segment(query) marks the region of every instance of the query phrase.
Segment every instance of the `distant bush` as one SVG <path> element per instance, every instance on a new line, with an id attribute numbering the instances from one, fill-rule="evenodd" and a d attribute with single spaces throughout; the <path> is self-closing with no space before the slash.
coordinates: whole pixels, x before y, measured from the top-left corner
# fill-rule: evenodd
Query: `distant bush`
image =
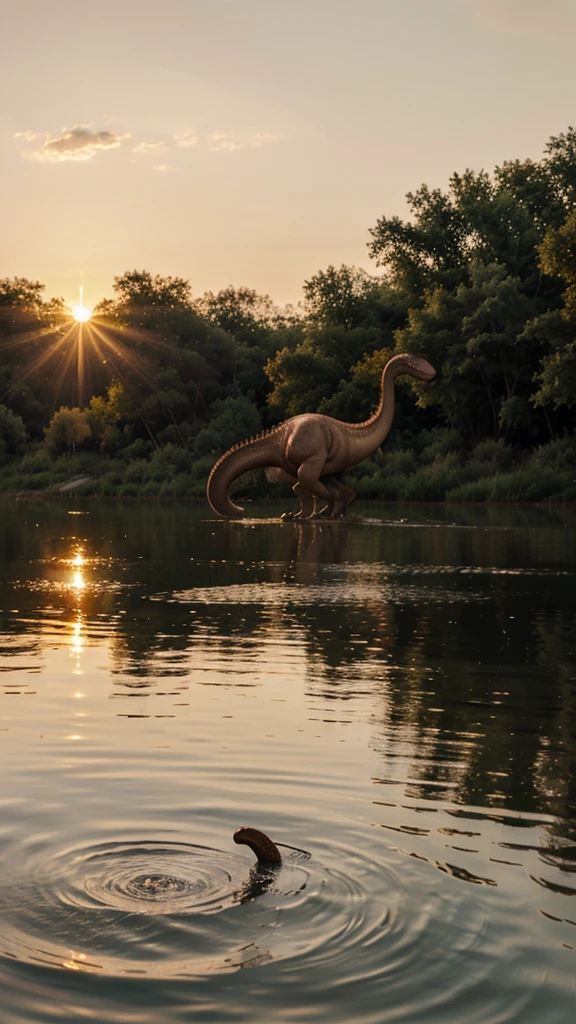
<path id="1" fill-rule="evenodd" d="M 576 495 L 576 482 L 573 478 L 574 473 L 561 476 L 551 468 L 533 465 L 511 472 L 482 478 L 472 482 L 463 483 L 446 492 L 446 500 L 450 502 L 530 502 L 554 500 L 559 501 L 572 501 Z"/>
<path id="2" fill-rule="evenodd" d="M 154 449 L 151 441 L 142 438 L 138 438 L 118 453 L 119 457 L 126 461 L 142 459 L 149 457 Z"/>
<path id="3" fill-rule="evenodd" d="M 53 462 L 48 451 L 45 446 L 40 446 L 24 455 L 19 465 L 20 471 L 23 475 L 31 474 L 42 471 L 50 471 L 53 466 Z"/>
<path id="4" fill-rule="evenodd" d="M 531 457 L 531 461 L 538 465 L 551 467 L 557 470 L 565 470 L 572 473 L 576 478 L 576 437 L 565 437 L 556 439 L 548 443 L 537 448 L 533 453 Z"/>
<path id="5" fill-rule="evenodd" d="M 150 478 L 157 480 L 162 480 L 171 478 L 177 472 L 191 471 L 193 460 L 189 452 L 172 444 L 168 444 L 163 447 L 155 450 L 150 460 L 149 467 Z"/>
<path id="6" fill-rule="evenodd" d="M 502 439 L 497 440 L 489 439 L 482 442 L 476 446 L 470 456 L 470 460 L 491 471 L 506 470 L 512 466 L 515 460 L 515 454 L 512 448 L 505 443 Z"/>
<path id="7" fill-rule="evenodd" d="M 422 432 L 420 436 L 417 440 L 417 446 L 421 448 L 421 459 L 426 463 L 432 463 L 448 454 L 460 452 L 462 443 L 457 431 L 447 428 L 434 428 L 434 429 Z"/>

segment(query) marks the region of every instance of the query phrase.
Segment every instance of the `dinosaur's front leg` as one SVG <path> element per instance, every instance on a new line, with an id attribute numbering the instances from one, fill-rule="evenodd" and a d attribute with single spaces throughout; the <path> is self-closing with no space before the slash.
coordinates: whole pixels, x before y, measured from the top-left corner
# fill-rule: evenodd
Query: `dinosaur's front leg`
<path id="1" fill-rule="evenodd" d="M 281 517 L 283 520 L 311 518 L 315 515 L 316 499 L 314 495 L 310 490 L 300 483 L 297 477 L 282 469 L 274 467 L 272 472 L 267 472 L 267 478 L 272 482 L 280 482 L 292 484 L 292 488 L 298 498 L 300 503 L 297 510 L 283 513 Z"/>
<path id="2" fill-rule="evenodd" d="M 276 483 L 280 482 L 291 484 L 299 500 L 299 507 L 294 511 L 288 511 L 283 513 L 281 517 L 283 520 L 287 520 L 299 518 L 308 518 L 314 513 L 315 501 L 314 495 L 299 485 L 297 477 L 280 468 L 273 467 L 272 470 L 268 470 L 266 474 L 269 481 Z"/>
<path id="3" fill-rule="evenodd" d="M 302 462 L 298 469 L 298 482 L 294 485 L 293 489 L 300 499 L 302 505 L 298 518 L 312 518 L 319 514 L 316 510 L 316 504 L 332 505 L 332 494 L 320 479 L 320 475 L 325 462 L 325 457 L 321 452 Z"/>
<path id="4" fill-rule="evenodd" d="M 300 500 L 300 509 L 290 517 L 296 519 L 307 519 L 312 517 L 315 513 L 316 500 L 313 493 L 299 482 L 296 482 L 292 488 L 294 492 Z"/>

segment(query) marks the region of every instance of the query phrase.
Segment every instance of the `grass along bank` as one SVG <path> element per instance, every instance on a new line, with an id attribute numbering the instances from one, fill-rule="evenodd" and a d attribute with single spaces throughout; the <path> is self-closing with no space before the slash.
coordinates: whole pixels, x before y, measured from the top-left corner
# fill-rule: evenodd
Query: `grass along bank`
<path id="1" fill-rule="evenodd" d="M 456 434 L 444 428 L 422 433 L 417 448 L 381 448 L 343 478 L 365 500 L 475 502 L 576 502 L 576 439 L 572 437 L 559 438 L 528 452 L 516 450 L 502 441 L 485 441 L 470 452 L 458 451 Z M 0 493 L 34 492 L 54 496 L 73 481 L 75 494 L 113 498 L 204 498 L 207 476 L 215 460 L 213 453 L 196 459 L 184 448 L 169 444 L 154 450 L 125 450 L 113 457 L 87 452 L 54 457 L 43 444 L 19 458 L 0 464 Z M 267 482 L 263 470 L 246 473 L 231 489 L 239 497 L 258 499 L 290 496 L 288 487 Z"/>

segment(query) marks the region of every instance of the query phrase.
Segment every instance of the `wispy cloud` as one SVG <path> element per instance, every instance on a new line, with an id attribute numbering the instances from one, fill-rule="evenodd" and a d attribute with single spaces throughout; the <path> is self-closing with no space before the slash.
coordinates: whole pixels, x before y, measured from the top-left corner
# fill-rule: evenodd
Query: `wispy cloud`
<path id="1" fill-rule="evenodd" d="M 49 139 L 49 133 L 45 132 L 41 133 L 30 130 L 15 133 L 14 138 L 22 138 L 26 141 L 29 142 L 35 141 L 41 139 Z"/>
<path id="2" fill-rule="evenodd" d="M 246 147 L 246 143 L 237 142 L 221 133 L 213 133 L 208 140 L 208 149 L 213 152 L 222 151 L 233 151 L 238 149 L 242 149 Z"/>
<path id="3" fill-rule="evenodd" d="M 43 162 L 61 163 L 67 161 L 88 161 L 101 151 L 117 148 L 126 140 L 131 138 L 130 134 L 121 135 L 109 130 L 97 131 L 88 125 L 79 124 L 69 129 L 65 129 L 58 137 L 52 137 L 50 133 L 27 130 L 16 133 L 15 138 L 23 140 L 29 145 L 23 152 L 23 156 Z M 177 149 L 189 149 L 196 147 L 198 151 L 211 152 L 232 152 L 240 150 L 255 149 L 281 141 L 284 136 L 267 133 L 258 133 L 248 136 L 234 136 L 216 131 L 208 135 L 200 136 L 190 128 L 173 136 L 172 140 L 146 141 L 135 142 L 130 151 L 136 157 L 149 155 L 156 156 L 171 150 L 174 155 Z M 169 162 L 153 165 L 153 170 L 163 172 L 175 170 Z"/>
<path id="4" fill-rule="evenodd" d="M 92 159 L 98 151 L 116 148 L 130 135 L 121 136 L 111 131 L 95 131 L 84 125 L 77 125 L 72 128 L 64 131 L 62 135 L 56 138 L 52 138 L 46 133 L 37 133 L 29 131 L 18 133 L 16 137 L 21 137 L 30 143 L 44 139 L 43 144 L 38 148 L 30 150 L 28 154 L 35 159 L 49 162 L 84 161 Z"/>
<path id="5" fill-rule="evenodd" d="M 174 135 L 174 140 L 177 147 L 182 148 L 190 148 L 194 146 L 198 143 L 198 137 L 196 133 L 190 129 L 180 134 Z"/>
<path id="6" fill-rule="evenodd" d="M 213 133 L 208 140 L 208 150 L 212 152 L 225 151 L 231 152 L 248 148 L 259 148 L 269 143 L 280 141 L 282 137 L 270 134 L 257 134 L 244 140 L 234 139 L 222 133 Z"/>
<path id="7" fill-rule="evenodd" d="M 166 150 L 166 144 L 163 140 L 157 142 L 141 142 L 132 148 L 132 152 L 139 154 L 157 153 Z"/>

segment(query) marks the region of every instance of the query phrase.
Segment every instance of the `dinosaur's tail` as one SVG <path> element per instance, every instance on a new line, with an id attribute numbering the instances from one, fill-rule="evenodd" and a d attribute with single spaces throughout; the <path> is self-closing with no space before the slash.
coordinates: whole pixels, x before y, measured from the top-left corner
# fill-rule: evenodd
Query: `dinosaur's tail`
<path id="1" fill-rule="evenodd" d="M 207 495 L 208 501 L 213 510 L 224 517 L 241 518 L 245 510 L 232 502 L 228 496 L 229 487 L 234 480 L 249 470 L 261 467 L 279 465 L 277 443 L 278 428 L 239 444 L 228 451 L 216 462 L 210 474 L 207 485 Z"/>

